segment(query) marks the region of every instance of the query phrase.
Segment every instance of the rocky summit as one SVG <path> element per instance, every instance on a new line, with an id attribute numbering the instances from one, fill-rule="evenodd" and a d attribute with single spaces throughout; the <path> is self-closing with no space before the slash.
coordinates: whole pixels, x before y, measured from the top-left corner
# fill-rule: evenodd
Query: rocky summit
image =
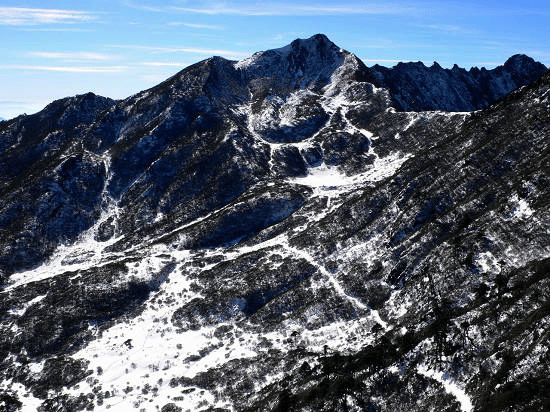
<path id="1" fill-rule="evenodd" d="M 141 411 L 541 411 L 549 409 L 550 318 L 550 71 L 526 56 L 514 56 L 495 70 L 430 67 L 408 62 L 391 68 L 369 67 L 321 34 L 235 62 L 215 56 L 191 66 L 155 87 L 120 101 L 88 94 L 55 101 L 40 112 L 0 123 L 0 411 L 136 410 Z"/>

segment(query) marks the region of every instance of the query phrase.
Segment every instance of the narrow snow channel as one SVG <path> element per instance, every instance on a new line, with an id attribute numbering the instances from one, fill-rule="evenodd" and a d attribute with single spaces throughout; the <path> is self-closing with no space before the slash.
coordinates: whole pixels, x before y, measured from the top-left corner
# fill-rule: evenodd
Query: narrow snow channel
<path id="1" fill-rule="evenodd" d="M 48 294 L 44 294 L 36 297 L 23 305 L 21 308 L 15 309 L 13 308 L 7 312 L 11 314 L 15 315 L 20 317 L 24 315 L 27 309 L 31 306 L 39 302 L 44 299 L 47 295 Z"/>
<path id="2" fill-rule="evenodd" d="M 442 384 L 446 391 L 448 393 L 454 396 L 460 404 L 462 412 L 470 412 L 474 409 L 470 398 L 463 389 L 459 388 L 457 384 L 446 378 L 445 374 L 441 371 L 435 371 L 427 368 L 423 365 L 419 365 L 417 369 L 418 373 L 424 376 L 434 379 Z"/>
<path id="3" fill-rule="evenodd" d="M 69 245 L 59 245 L 51 257 L 45 262 L 36 268 L 26 271 L 13 274 L 10 278 L 10 284 L 3 290 L 6 292 L 17 288 L 21 285 L 42 280 L 56 276 L 60 274 L 72 271 L 84 270 L 94 267 L 100 267 L 110 262 L 110 259 L 124 255 L 119 253 L 105 253 L 104 250 L 109 246 L 117 242 L 122 237 L 116 238 L 114 237 L 105 242 L 97 241 L 94 236 L 97 233 L 98 227 L 105 219 L 104 217 L 98 220 L 94 226 L 82 234 L 77 241 Z"/>

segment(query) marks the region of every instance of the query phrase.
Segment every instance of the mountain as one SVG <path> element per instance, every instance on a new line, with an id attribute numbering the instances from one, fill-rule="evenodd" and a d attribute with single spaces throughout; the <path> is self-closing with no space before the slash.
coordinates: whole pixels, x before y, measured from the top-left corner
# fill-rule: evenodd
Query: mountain
<path id="1" fill-rule="evenodd" d="M 320 34 L 237 62 L 215 56 L 189 67 L 155 87 L 118 102 L 90 94 L 55 101 L 37 114 L 0 123 L 0 267 L 2 279 L 0 306 L 0 405 L 7 410 L 183 410 L 508 410 L 521 411 L 544 410 L 549 406 L 547 373 L 550 306 L 546 295 L 550 254 L 548 233 L 550 93 L 549 72 L 475 112 L 403 111 L 394 92 L 382 86 L 376 71 Z M 428 102 L 444 85 L 430 81 L 417 98 Z"/>
<path id="2" fill-rule="evenodd" d="M 371 69 L 378 85 L 389 90 L 397 107 L 403 110 L 416 111 L 434 110 L 457 111 L 467 111 L 480 110 L 514 90 L 536 80 L 546 71 L 546 66 L 524 55 L 514 55 L 502 65 L 492 70 L 473 68 L 468 71 L 459 67 L 455 64 L 452 69 L 444 69 L 435 62 L 431 67 L 426 67 L 422 62 L 412 63 L 400 63 L 391 69 L 377 65 Z"/>

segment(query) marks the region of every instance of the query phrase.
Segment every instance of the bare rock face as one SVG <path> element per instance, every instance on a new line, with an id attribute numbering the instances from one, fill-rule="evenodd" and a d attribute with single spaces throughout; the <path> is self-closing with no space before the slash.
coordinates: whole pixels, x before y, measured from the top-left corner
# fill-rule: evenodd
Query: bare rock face
<path id="1" fill-rule="evenodd" d="M 401 64 L 392 69 L 367 68 L 356 56 L 339 48 L 322 34 L 236 62 L 214 57 L 189 67 L 155 87 L 118 102 L 91 94 L 56 101 L 37 114 L 0 122 L 0 410 L 227 410 L 355 410 L 542 411 L 548 409 L 549 322 L 548 285 L 550 278 L 549 194 L 550 74 L 526 56 L 515 56 L 495 70 L 425 68 L 422 64 Z"/>

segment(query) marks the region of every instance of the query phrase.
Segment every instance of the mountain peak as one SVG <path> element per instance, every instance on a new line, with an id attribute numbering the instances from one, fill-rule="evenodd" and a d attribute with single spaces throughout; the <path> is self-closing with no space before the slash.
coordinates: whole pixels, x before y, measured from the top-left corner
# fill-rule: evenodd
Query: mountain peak
<path id="1" fill-rule="evenodd" d="M 271 86 L 297 88 L 306 88 L 314 84 L 326 84 L 330 80 L 333 73 L 344 65 L 357 69 L 360 65 L 357 58 L 350 53 L 338 47 L 323 34 L 317 34 L 306 39 L 296 39 L 284 47 L 258 52 L 246 59 L 237 62 L 234 67 L 242 71 L 244 78 L 248 80 L 269 78 Z"/>
<path id="2" fill-rule="evenodd" d="M 319 61 L 326 61 L 333 62 L 343 55 L 343 50 L 337 46 L 324 35 L 322 34 L 317 34 L 307 39 L 295 39 L 290 45 L 290 51 L 289 56 L 292 56 L 296 59 L 301 60 L 305 59 Z"/>
<path id="3" fill-rule="evenodd" d="M 298 49 L 301 47 L 311 49 L 313 50 L 332 49 L 330 48 L 339 50 L 340 48 L 335 45 L 326 35 L 322 34 L 317 34 L 305 39 L 297 39 L 293 41 L 290 46 L 293 50 Z"/>
<path id="4" fill-rule="evenodd" d="M 309 38 L 304 40 L 304 41 L 319 42 L 327 42 L 333 44 L 325 34 L 319 33 L 314 35 Z M 299 40 L 301 39 L 296 39 Z"/>
<path id="5" fill-rule="evenodd" d="M 341 50 L 338 46 L 333 43 L 326 35 L 322 34 L 316 34 L 308 38 L 302 39 L 303 38 L 298 38 L 294 40 L 290 43 L 282 47 L 274 49 L 269 50 L 265 52 L 258 52 L 260 53 L 275 52 L 283 54 L 287 54 L 299 51 L 300 49 L 304 49 L 309 50 L 312 52 L 325 50 L 330 49 L 337 50 Z"/>
<path id="6" fill-rule="evenodd" d="M 286 62 L 298 64 L 301 66 L 318 63 L 330 64 L 343 59 L 344 51 L 327 38 L 325 34 L 317 34 L 305 39 L 297 39 L 285 46 L 255 53 L 252 56 L 237 63 L 235 67 L 243 69 L 247 68 L 271 66 Z M 304 69 L 302 66 L 297 69 Z"/>
<path id="7" fill-rule="evenodd" d="M 504 63 L 504 67 L 511 68 L 516 68 L 534 66 L 541 63 L 538 63 L 532 58 L 526 55 L 522 54 L 516 54 L 512 56 Z"/>

